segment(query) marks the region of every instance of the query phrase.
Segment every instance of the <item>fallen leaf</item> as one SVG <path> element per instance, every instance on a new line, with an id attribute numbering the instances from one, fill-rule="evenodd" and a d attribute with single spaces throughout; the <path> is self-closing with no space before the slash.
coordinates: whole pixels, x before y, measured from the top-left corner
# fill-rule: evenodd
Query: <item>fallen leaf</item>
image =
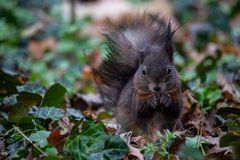
<path id="1" fill-rule="evenodd" d="M 100 99 L 100 95 L 96 94 L 88 93 L 90 94 L 86 94 L 80 95 L 82 99 L 86 101 L 90 107 L 91 106 L 93 108 L 98 108 L 103 105 L 103 102 L 101 98 Z"/>
<path id="2" fill-rule="evenodd" d="M 132 157 L 138 158 L 138 160 L 144 160 L 144 157 L 140 151 L 141 150 L 130 145 L 128 145 L 129 150 L 128 157 L 132 156 L 130 157 L 134 156 Z M 125 159 L 127 160 L 126 157 Z"/>
<path id="3" fill-rule="evenodd" d="M 60 132 L 61 135 L 69 134 L 71 131 L 74 125 L 74 123 L 70 122 L 69 118 L 66 116 L 64 116 L 58 123 L 58 124 L 62 129 Z"/>
<path id="4" fill-rule="evenodd" d="M 87 109 L 89 106 L 87 102 L 81 97 L 81 94 L 77 93 L 78 94 L 73 94 L 73 95 L 70 99 L 70 104 L 72 108 L 78 109 L 82 111 L 88 110 Z"/>
<path id="5" fill-rule="evenodd" d="M 145 145 L 151 141 L 149 138 L 150 137 L 144 136 L 139 136 L 135 137 L 131 137 L 131 145 L 135 147 L 139 148 Z"/>
<path id="6" fill-rule="evenodd" d="M 183 103 L 183 114 L 187 112 L 191 107 L 192 109 L 192 106 L 197 104 L 197 100 L 195 98 L 193 94 L 190 90 L 186 90 L 182 93 Z"/>
<path id="7" fill-rule="evenodd" d="M 240 92 L 233 83 L 226 78 L 223 73 L 219 72 L 217 76 L 218 76 L 217 81 L 217 82 L 221 87 L 222 85 L 222 93 L 224 98 L 228 100 L 232 101 L 236 103 L 240 103 Z"/>
<path id="8" fill-rule="evenodd" d="M 200 108 L 197 102 L 193 96 L 194 95 L 190 92 L 192 91 L 187 90 L 182 94 L 183 96 L 183 113 L 181 119 L 182 122 L 185 127 L 187 127 L 185 126 L 191 127 L 189 126 L 198 128 L 201 122 L 201 120 L 203 116 L 201 112 Z"/>
<path id="9" fill-rule="evenodd" d="M 119 125 L 115 123 L 110 121 L 109 123 L 108 121 L 108 123 L 104 125 L 104 131 L 109 134 L 121 133 L 120 132 L 120 125 Z"/>
<path id="10" fill-rule="evenodd" d="M 226 45 L 222 45 L 221 48 L 222 53 L 229 53 L 233 54 L 237 56 L 240 56 L 240 52 L 239 49 L 231 44 L 224 44 Z"/>
<path id="11" fill-rule="evenodd" d="M 28 45 L 28 49 L 31 54 L 32 54 L 33 58 L 37 59 L 41 59 L 43 56 L 46 50 L 51 50 L 53 54 L 54 52 L 52 51 L 54 51 L 56 44 L 56 39 L 54 37 L 51 37 L 47 38 L 41 41 L 35 40 L 30 40 L 29 44 Z"/>
<path id="12" fill-rule="evenodd" d="M 88 118 L 95 120 L 97 119 L 97 115 L 93 112 L 90 110 L 85 110 L 84 112 L 83 110 L 83 115 Z"/>
<path id="13" fill-rule="evenodd" d="M 87 65 L 88 63 L 90 67 L 93 68 L 98 68 L 96 67 L 100 66 L 102 60 L 101 57 L 100 52 L 97 50 L 93 50 L 89 55 L 88 53 L 87 60 Z"/>
<path id="14" fill-rule="evenodd" d="M 56 130 L 53 130 L 50 134 L 47 139 L 49 144 L 53 145 L 58 151 L 60 154 L 63 150 L 63 145 L 64 147 L 65 138 L 67 137 L 67 133 L 66 135 L 61 135 L 60 132 L 62 132 L 58 129 L 54 129 Z"/>
<path id="15" fill-rule="evenodd" d="M 177 154 L 181 146 L 185 141 L 186 133 L 188 132 L 177 132 L 176 136 L 177 135 L 173 142 L 171 144 L 169 148 L 169 153 L 172 154 Z"/>

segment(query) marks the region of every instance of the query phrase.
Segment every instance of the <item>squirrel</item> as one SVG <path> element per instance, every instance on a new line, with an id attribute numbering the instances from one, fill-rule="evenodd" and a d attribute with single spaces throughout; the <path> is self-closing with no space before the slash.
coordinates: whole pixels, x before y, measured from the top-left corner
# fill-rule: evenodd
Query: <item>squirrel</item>
<path id="1" fill-rule="evenodd" d="M 107 44 L 109 48 L 107 56 L 93 73 L 97 88 L 104 102 L 104 105 L 108 107 L 117 107 L 116 112 L 116 119 L 125 131 L 133 131 L 133 133 L 152 133 L 155 131 L 162 131 L 165 129 L 173 130 L 174 126 L 178 123 L 183 104 L 181 92 L 181 86 L 178 74 L 173 61 L 173 50 L 172 38 L 176 30 L 172 30 L 171 20 L 167 22 L 156 14 L 150 14 L 141 16 L 131 21 L 125 23 L 121 25 L 112 27 L 108 32 L 104 34 Z"/>

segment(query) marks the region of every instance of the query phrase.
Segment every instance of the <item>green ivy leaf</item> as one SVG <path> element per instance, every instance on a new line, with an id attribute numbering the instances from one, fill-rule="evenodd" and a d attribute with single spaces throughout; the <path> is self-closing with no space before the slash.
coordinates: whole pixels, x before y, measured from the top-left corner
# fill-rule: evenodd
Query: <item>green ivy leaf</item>
<path id="1" fill-rule="evenodd" d="M 46 93 L 43 99 L 43 101 L 41 105 L 42 106 L 54 106 L 56 107 L 60 105 L 64 98 L 64 96 L 67 91 L 62 85 L 58 84 L 55 84 L 49 88 Z"/>
<path id="2" fill-rule="evenodd" d="M 240 158 L 240 153 L 239 149 L 240 143 L 240 133 L 238 132 L 231 132 L 221 137 L 220 142 L 220 147 L 226 147 L 231 146 L 233 149 L 234 154 L 237 160 L 238 159 Z"/>
<path id="3" fill-rule="evenodd" d="M 194 90 L 194 93 L 197 99 L 200 103 L 201 105 L 204 104 L 206 105 L 204 106 L 210 106 L 211 109 L 211 107 L 215 102 L 221 98 L 221 91 L 218 87 L 214 86 L 209 86 L 211 87 L 204 87 L 198 88 Z"/>
<path id="4" fill-rule="evenodd" d="M 12 94 L 12 95 L 4 97 L 4 98 L 0 100 L 0 104 L 2 105 L 3 104 L 11 106 L 11 105 L 15 105 L 17 102 L 17 98 L 16 100 L 17 94 Z"/>
<path id="5" fill-rule="evenodd" d="M 69 152 L 72 156 L 73 159 L 86 159 L 90 160 L 97 159 L 120 159 L 124 157 L 128 152 L 128 148 L 124 141 L 118 136 L 107 136 L 103 129 L 103 123 L 95 123 L 92 121 L 86 121 L 83 125 L 83 130 L 80 134 L 76 136 L 72 136 L 67 139 L 65 143 L 65 151 Z"/>
<path id="6" fill-rule="evenodd" d="M 87 159 L 92 153 L 96 153 L 98 151 L 103 149 L 104 147 L 105 136 L 94 137 L 82 135 L 78 135 L 78 136 L 72 138 L 68 138 L 68 139 L 65 143 L 65 151 L 69 152 L 71 155 L 73 159 Z"/>
<path id="7" fill-rule="evenodd" d="M 36 127 L 35 122 L 39 120 L 36 120 L 34 116 L 30 115 L 28 115 L 22 118 L 21 119 L 18 123 L 18 125 L 21 129 L 25 130 L 32 129 Z"/>
<path id="8" fill-rule="evenodd" d="M 106 136 L 107 136 L 103 129 L 103 123 L 95 123 L 92 121 L 86 121 L 83 125 L 83 131 L 79 134 L 76 136 L 71 136 L 66 140 L 65 145 L 65 150 L 71 154 L 74 160 L 75 159 L 87 159 L 90 154 L 93 153 L 94 153 L 104 148 L 104 141 L 106 140 Z"/>
<path id="9" fill-rule="evenodd" d="M 71 116 L 75 118 L 73 119 L 80 120 L 83 118 L 84 118 L 84 117 L 81 112 L 82 111 L 72 108 L 67 108 L 67 113 L 66 111 L 67 116 Z"/>
<path id="10" fill-rule="evenodd" d="M 128 152 L 128 147 L 126 143 L 119 137 L 121 136 L 108 136 L 104 144 L 104 148 L 98 152 L 92 153 L 88 159 L 91 160 L 99 159 L 100 160 L 110 159 L 113 160 L 118 160 L 124 158 L 124 156 L 126 156 Z"/>
<path id="11" fill-rule="evenodd" d="M 21 76 L 11 71 L 4 69 L 1 68 L 0 71 L 0 95 L 6 95 L 14 93 L 18 93 L 17 92 L 16 86 L 25 84 L 27 79 L 26 78 L 26 77 Z"/>
<path id="12" fill-rule="evenodd" d="M 180 148 L 179 153 L 178 151 L 178 156 L 181 158 L 186 159 L 191 157 L 191 159 L 198 160 L 202 160 L 203 158 L 203 156 L 201 152 L 195 148 L 189 147 L 191 146 L 182 145 Z"/>
<path id="13" fill-rule="evenodd" d="M 48 145 L 47 137 L 48 137 L 50 133 L 51 132 L 47 131 L 41 130 L 43 131 L 37 131 L 37 132 L 30 135 L 29 139 L 36 143 L 36 144 L 42 148 Z"/>
<path id="14" fill-rule="evenodd" d="M 238 119 L 238 118 L 234 119 L 229 119 L 225 121 L 225 125 L 227 126 L 230 131 L 234 131 L 240 133 L 240 123 Z M 240 116 L 239 114 L 238 116 Z"/>
<path id="15" fill-rule="evenodd" d="M 235 145 L 238 143 L 240 144 L 240 134 L 236 133 L 229 133 L 227 134 L 222 137 L 221 136 L 220 143 L 220 147 L 234 146 Z"/>
<path id="16" fill-rule="evenodd" d="M 29 113 L 33 115 L 33 116 L 38 118 L 45 119 L 60 120 L 63 116 L 63 114 L 58 108 L 54 107 L 39 107 L 39 108 L 35 106 L 36 107 L 32 107 Z"/>
<path id="17" fill-rule="evenodd" d="M 22 92 L 24 91 L 32 93 L 34 93 L 42 95 L 46 92 L 45 91 L 44 89 L 40 84 L 36 83 L 29 82 L 27 83 L 26 84 L 21 86 L 17 86 L 17 88 L 18 92 Z"/>
<path id="18" fill-rule="evenodd" d="M 194 148 L 197 146 L 198 140 L 200 137 L 200 144 L 204 144 L 208 143 L 206 141 L 202 141 L 201 138 L 201 137 L 196 136 L 194 137 L 190 138 L 192 137 L 186 137 L 186 138 L 185 142 L 186 146 Z"/>
<path id="19" fill-rule="evenodd" d="M 19 103 L 18 103 L 15 105 L 10 107 L 9 118 L 10 121 L 13 122 L 18 123 L 21 119 L 27 115 L 27 112 L 25 110 L 23 105 Z"/>
<path id="20" fill-rule="evenodd" d="M 24 91 L 20 93 L 17 97 L 17 99 L 18 103 L 22 103 L 26 110 L 28 110 L 30 107 L 35 106 L 39 106 L 42 100 L 42 96 L 38 94 L 34 93 L 26 92 Z"/>
<path id="21" fill-rule="evenodd" d="M 209 100 L 209 104 L 212 105 L 218 100 L 221 98 L 221 91 L 218 89 L 217 89 L 213 91 L 208 94 L 207 97 Z"/>
<path id="22" fill-rule="evenodd" d="M 84 135 L 79 135 L 74 138 L 75 139 L 70 139 L 66 142 L 65 149 L 71 154 L 73 159 L 84 159 L 93 160 L 97 159 L 101 160 L 108 159 L 122 159 L 128 152 L 128 147 L 124 141 L 118 136 L 110 136 L 108 137 L 103 135 L 95 138 L 90 136 Z"/>
<path id="23" fill-rule="evenodd" d="M 50 145 L 46 146 L 44 149 L 45 153 L 47 153 L 48 157 L 45 159 L 53 160 L 54 159 L 58 160 L 63 159 L 59 154 L 58 156 L 58 152 L 56 148 L 52 146 L 48 146 Z"/>
<path id="24" fill-rule="evenodd" d="M 19 140 L 11 144 L 7 147 L 8 155 L 10 157 L 15 157 L 13 156 L 17 154 L 15 153 L 23 149 L 23 145 L 22 140 Z"/>
<path id="25" fill-rule="evenodd" d="M 96 137 L 94 138 L 101 136 L 105 136 L 106 134 L 103 129 L 103 123 L 97 122 L 99 123 L 95 123 L 92 121 L 86 121 L 83 125 L 83 132 L 82 130 L 81 135 L 91 136 L 92 137 Z"/>

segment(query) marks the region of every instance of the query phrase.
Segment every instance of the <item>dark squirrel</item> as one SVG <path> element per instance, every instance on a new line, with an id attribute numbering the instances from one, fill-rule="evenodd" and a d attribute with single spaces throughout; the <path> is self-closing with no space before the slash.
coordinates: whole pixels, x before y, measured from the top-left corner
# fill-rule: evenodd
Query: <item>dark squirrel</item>
<path id="1" fill-rule="evenodd" d="M 144 15 L 124 24 L 113 28 L 105 35 L 109 50 L 107 56 L 103 61 L 99 68 L 94 71 L 94 75 L 98 90 L 104 102 L 104 106 L 113 107 L 117 106 L 116 117 L 117 120 L 125 130 L 131 130 L 135 132 L 141 131 L 143 133 L 152 133 L 157 130 L 161 131 L 165 129 L 173 129 L 180 116 L 182 108 L 181 86 L 177 71 L 173 62 L 173 51 L 172 38 L 175 31 L 173 31 L 170 21 L 168 22 L 156 15 Z"/>

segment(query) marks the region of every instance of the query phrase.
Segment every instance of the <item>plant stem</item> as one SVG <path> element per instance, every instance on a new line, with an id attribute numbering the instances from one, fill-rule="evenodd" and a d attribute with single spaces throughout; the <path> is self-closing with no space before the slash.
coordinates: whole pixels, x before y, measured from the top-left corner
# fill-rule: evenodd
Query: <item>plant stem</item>
<path id="1" fill-rule="evenodd" d="M 13 128 L 18 132 L 30 143 L 38 150 L 45 156 L 47 157 L 47 154 L 40 148 L 29 139 L 16 125 L 13 125 Z"/>

